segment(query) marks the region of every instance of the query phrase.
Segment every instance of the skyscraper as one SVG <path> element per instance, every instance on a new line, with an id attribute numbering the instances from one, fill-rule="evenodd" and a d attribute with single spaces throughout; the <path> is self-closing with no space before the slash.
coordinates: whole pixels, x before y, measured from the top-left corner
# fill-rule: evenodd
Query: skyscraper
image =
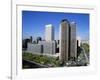
<path id="1" fill-rule="evenodd" d="M 45 39 L 46 41 L 50 41 L 54 40 L 54 29 L 52 25 L 53 24 L 49 24 L 45 26 Z"/>
<path id="2" fill-rule="evenodd" d="M 77 47 L 76 34 L 76 23 L 75 22 L 71 22 L 70 25 L 70 58 L 74 59 L 75 58 L 77 57 Z"/>
<path id="3" fill-rule="evenodd" d="M 37 37 L 36 42 L 39 43 L 39 41 L 42 41 L 42 38 L 41 37 Z"/>
<path id="4" fill-rule="evenodd" d="M 30 38 L 30 43 L 32 43 L 33 39 L 31 35 Z"/>
<path id="5" fill-rule="evenodd" d="M 69 53 L 70 49 L 69 51 L 70 46 L 69 48 L 70 44 L 69 46 L 70 42 L 70 39 L 69 41 L 70 38 L 69 39 L 70 36 L 70 25 L 67 19 L 65 19 L 61 21 L 60 28 L 60 35 L 59 33 L 60 40 L 59 38 L 60 42 L 60 46 L 59 49 L 60 53 L 59 58 L 61 61 L 65 63 L 65 61 L 68 61 L 69 56 L 68 58 L 70 51 Z"/>
<path id="6" fill-rule="evenodd" d="M 78 40 L 78 44 L 76 45 L 80 46 L 81 44 L 81 39 L 78 35 L 77 40 Z"/>
<path id="7" fill-rule="evenodd" d="M 61 21 L 60 27 L 60 31 L 59 36 L 60 34 L 60 40 L 59 38 L 60 42 L 59 53 L 60 53 L 59 58 L 61 61 L 65 63 L 66 62 L 70 60 L 74 60 L 77 56 L 77 47 L 76 34 L 76 23 L 75 22 L 71 22 L 71 23 L 66 19 L 65 19 Z"/>

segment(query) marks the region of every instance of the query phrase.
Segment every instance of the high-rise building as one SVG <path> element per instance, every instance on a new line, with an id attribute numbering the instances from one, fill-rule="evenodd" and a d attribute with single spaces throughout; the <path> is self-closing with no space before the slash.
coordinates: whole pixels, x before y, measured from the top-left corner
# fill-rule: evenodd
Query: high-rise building
<path id="1" fill-rule="evenodd" d="M 22 42 L 22 48 L 26 50 L 28 46 L 27 45 L 29 42 L 30 44 L 30 39 L 26 38 L 28 39 L 23 39 Z"/>
<path id="2" fill-rule="evenodd" d="M 60 53 L 59 58 L 62 62 L 64 62 L 68 61 L 69 56 L 68 58 L 70 51 L 69 53 L 70 49 L 69 51 L 70 46 L 69 48 L 70 44 L 69 46 L 70 42 L 70 39 L 69 41 L 70 38 L 69 39 L 70 36 L 70 25 L 68 20 L 66 19 L 65 19 L 61 21 L 60 28 L 60 35 L 59 33 L 60 40 L 59 38 L 60 42 L 59 53 Z"/>
<path id="3" fill-rule="evenodd" d="M 30 43 L 32 43 L 33 39 L 31 35 L 30 38 Z"/>
<path id="4" fill-rule="evenodd" d="M 70 58 L 75 59 L 77 56 L 77 46 L 76 33 L 76 23 L 75 22 L 71 22 L 70 25 Z"/>
<path id="5" fill-rule="evenodd" d="M 39 41 L 42 41 L 42 38 L 41 37 L 37 37 L 36 41 L 38 45 Z"/>
<path id="6" fill-rule="evenodd" d="M 54 29 L 52 25 L 53 24 L 49 24 L 45 26 L 45 39 L 46 41 L 50 41 L 54 40 Z"/>
<path id="7" fill-rule="evenodd" d="M 66 19 L 65 19 L 61 21 L 60 27 L 60 31 L 59 36 L 60 34 L 60 38 L 59 41 L 60 39 L 59 53 L 60 54 L 59 57 L 60 60 L 65 63 L 66 62 L 70 60 L 74 60 L 77 56 L 77 47 L 76 34 L 76 23 L 75 22 L 71 22 L 71 23 Z"/>
<path id="8" fill-rule="evenodd" d="M 80 47 L 81 43 L 81 39 L 78 35 L 77 39 L 78 41 L 77 45 Z"/>

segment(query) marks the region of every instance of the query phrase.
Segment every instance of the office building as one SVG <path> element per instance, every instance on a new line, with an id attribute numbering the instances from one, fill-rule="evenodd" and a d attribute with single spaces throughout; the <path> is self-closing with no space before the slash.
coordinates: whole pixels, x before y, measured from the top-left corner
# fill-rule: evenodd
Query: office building
<path id="1" fill-rule="evenodd" d="M 23 50 L 27 50 L 27 46 L 28 48 L 27 44 L 30 43 L 30 39 L 26 38 L 28 39 L 23 39 L 22 42 L 22 46 Z"/>
<path id="2" fill-rule="evenodd" d="M 39 41 L 42 41 L 42 38 L 41 37 L 37 37 L 36 41 L 38 45 Z"/>
<path id="3" fill-rule="evenodd" d="M 75 22 L 71 22 L 70 25 L 70 58 L 75 59 L 77 56 L 77 47 L 76 34 L 76 23 Z"/>
<path id="4" fill-rule="evenodd" d="M 60 32 L 59 36 L 60 40 L 59 38 L 60 42 L 60 44 L 59 51 L 60 51 L 59 58 L 62 62 L 68 61 L 68 60 L 69 56 L 68 58 L 70 52 L 68 51 L 70 51 L 69 48 L 70 44 L 69 46 L 70 40 L 69 41 L 70 37 L 69 39 L 70 35 L 70 25 L 68 20 L 66 19 L 65 19 L 61 21 L 60 28 Z"/>
<path id="5" fill-rule="evenodd" d="M 53 28 L 52 24 L 49 24 L 45 26 L 45 39 L 46 41 L 50 41 L 54 40 L 54 26 Z"/>
<path id="6" fill-rule="evenodd" d="M 35 54 L 42 54 L 43 53 L 42 49 L 43 51 L 42 47 L 43 48 L 41 44 L 36 44 L 28 43 L 28 46 L 27 51 L 32 53 Z"/>
<path id="7" fill-rule="evenodd" d="M 78 35 L 77 40 L 78 41 L 77 44 L 80 48 L 81 43 L 81 39 Z"/>
<path id="8" fill-rule="evenodd" d="M 43 54 L 55 54 L 55 41 L 49 41 L 51 42 L 47 41 L 39 41 L 39 44 L 43 46 Z"/>
<path id="9" fill-rule="evenodd" d="M 30 38 L 30 43 L 32 43 L 33 39 L 31 35 Z"/>
<path id="10" fill-rule="evenodd" d="M 59 50 L 59 58 L 62 62 L 66 62 L 70 60 L 75 60 L 77 57 L 77 47 L 76 34 L 76 23 L 75 22 L 71 22 L 71 23 L 66 19 L 65 19 L 61 21 L 60 28 L 59 39 L 60 37 L 59 41 L 60 39 Z"/>

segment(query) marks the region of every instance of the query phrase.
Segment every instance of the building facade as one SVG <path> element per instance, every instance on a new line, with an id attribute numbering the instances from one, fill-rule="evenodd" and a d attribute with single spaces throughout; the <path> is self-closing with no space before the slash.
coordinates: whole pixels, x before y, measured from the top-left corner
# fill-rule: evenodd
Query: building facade
<path id="1" fill-rule="evenodd" d="M 78 37 L 77 38 L 78 43 L 77 43 L 80 48 L 81 43 L 81 39 L 82 38 Z"/>
<path id="2" fill-rule="evenodd" d="M 75 22 L 71 22 L 70 25 L 70 58 L 75 59 L 77 56 L 77 46 L 76 33 L 76 23 Z"/>
<path id="3" fill-rule="evenodd" d="M 69 56 L 68 58 L 69 55 L 69 50 L 70 52 L 69 47 L 70 46 L 69 43 L 70 39 L 69 41 L 70 37 L 69 39 L 70 35 L 69 37 L 70 30 L 70 26 L 69 23 L 67 19 L 65 19 L 61 21 L 60 28 L 60 35 L 59 33 L 60 40 L 59 38 L 60 42 L 59 52 L 60 54 L 59 55 L 59 59 L 63 62 L 68 61 Z"/>
<path id="4" fill-rule="evenodd" d="M 55 54 L 56 53 L 55 50 L 56 49 L 55 45 L 55 41 L 40 41 L 39 44 L 43 46 L 43 54 Z"/>
<path id="5" fill-rule="evenodd" d="M 54 28 L 52 24 L 49 24 L 45 26 L 45 39 L 46 41 L 50 41 L 54 40 Z"/>
<path id="6" fill-rule="evenodd" d="M 40 44 L 36 44 L 28 43 L 28 46 L 27 51 L 32 53 L 35 54 L 42 54 L 43 53 L 42 49 L 43 51 L 43 46 Z"/>
<path id="7" fill-rule="evenodd" d="M 75 59 L 76 59 L 77 55 L 77 47 L 76 34 L 76 23 L 75 22 L 71 22 L 71 23 L 66 19 L 65 19 L 61 21 L 60 28 L 60 33 L 59 34 L 60 38 L 59 41 L 60 39 L 59 53 L 59 58 L 62 62 L 66 62 L 72 59 L 72 60 Z"/>

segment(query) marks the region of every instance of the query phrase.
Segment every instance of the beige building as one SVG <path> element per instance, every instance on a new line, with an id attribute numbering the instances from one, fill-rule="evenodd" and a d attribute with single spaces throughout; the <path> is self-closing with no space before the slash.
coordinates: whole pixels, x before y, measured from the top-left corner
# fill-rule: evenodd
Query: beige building
<path id="1" fill-rule="evenodd" d="M 59 36 L 60 40 L 59 38 L 60 42 L 59 53 L 59 59 L 64 62 L 69 60 L 68 59 L 69 54 L 68 56 L 69 52 L 69 36 L 70 38 L 69 33 L 69 29 L 70 29 L 68 20 L 64 19 L 63 21 L 62 19 L 60 26 L 60 31 Z"/>
<path id="2" fill-rule="evenodd" d="M 59 53 L 59 59 L 63 62 L 65 63 L 66 62 L 70 60 L 71 59 L 75 59 L 77 56 L 77 47 L 76 34 L 76 23 L 74 22 L 68 23 L 70 22 L 66 19 L 65 19 L 61 21 L 60 28 L 60 34 L 59 32 L 60 40 L 59 38 L 60 42 Z"/>
<path id="3" fill-rule="evenodd" d="M 76 23 L 75 22 L 71 22 L 70 25 L 70 58 L 76 58 L 77 56 L 77 46 L 76 33 Z"/>

